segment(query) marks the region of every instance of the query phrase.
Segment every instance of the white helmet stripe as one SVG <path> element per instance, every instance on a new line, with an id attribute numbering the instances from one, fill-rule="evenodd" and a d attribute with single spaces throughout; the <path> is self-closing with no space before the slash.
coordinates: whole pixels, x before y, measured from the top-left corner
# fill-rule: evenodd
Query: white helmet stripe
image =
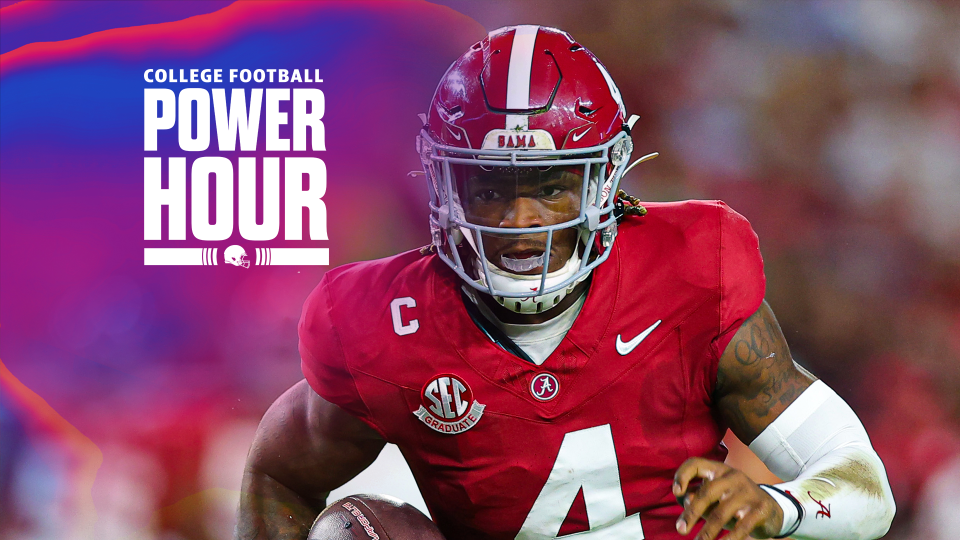
<path id="1" fill-rule="evenodd" d="M 530 105 L 530 87 L 531 71 L 535 40 L 539 27 L 535 25 L 522 25 L 516 27 L 510 58 L 507 81 L 506 109 L 528 109 Z M 505 129 L 528 129 L 528 115 L 507 115 Z"/>
<path id="2" fill-rule="evenodd" d="M 595 62 L 598 68 L 606 82 L 610 91 L 611 95 L 618 105 L 621 113 L 626 118 L 626 113 L 622 98 L 619 89 L 606 69 L 598 60 L 594 59 Z"/>

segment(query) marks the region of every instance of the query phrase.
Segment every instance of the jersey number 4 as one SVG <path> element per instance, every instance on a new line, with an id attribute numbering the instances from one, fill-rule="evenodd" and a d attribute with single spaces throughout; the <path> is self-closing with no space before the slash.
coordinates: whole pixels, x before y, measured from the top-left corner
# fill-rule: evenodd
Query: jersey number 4
<path id="1" fill-rule="evenodd" d="M 621 485 L 618 464 L 610 424 L 567 433 L 564 437 L 555 462 L 547 480 L 517 535 L 515 540 L 540 540 L 555 539 L 578 493 L 582 488 L 590 530 L 568 536 L 592 540 L 625 539 L 638 540 L 644 538 L 639 513 L 627 516 Z"/>

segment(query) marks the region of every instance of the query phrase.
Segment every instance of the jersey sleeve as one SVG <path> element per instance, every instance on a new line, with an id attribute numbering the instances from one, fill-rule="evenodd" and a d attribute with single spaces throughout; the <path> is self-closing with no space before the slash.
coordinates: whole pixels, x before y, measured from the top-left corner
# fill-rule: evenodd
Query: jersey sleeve
<path id="1" fill-rule="evenodd" d="M 354 378 L 349 369 L 341 342 L 334 321 L 326 275 L 307 299 L 304 305 L 298 328 L 302 371 L 308 383 L 317 394 L 363 421 L 383 436 L 383 432 L 373 419 L 360 394 Z"/>
<path id="2" fill-rule="evenodd" d="M 765 292 L 765 278 L 759 246 L 758 237 L 747 220 L 724 203 L 719 202 L 719 275 L 719 324 L 718 335 L 713 344 L 714 354 L 719 359 L 743 322 L 758 310 L 763 300 Z"/>

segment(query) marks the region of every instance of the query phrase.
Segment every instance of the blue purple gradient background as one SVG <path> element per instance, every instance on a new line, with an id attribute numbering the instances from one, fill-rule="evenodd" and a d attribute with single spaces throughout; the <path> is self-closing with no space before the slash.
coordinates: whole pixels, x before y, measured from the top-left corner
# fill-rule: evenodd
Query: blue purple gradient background
<path id="1" fill-rule="evenodd" d="M 168 478 L 158 506 L 167 506 L 199 490 L 195 480 L 205 433 L 217 424 L 262 413 L 268 403 L 299 377 L 296 325 L 303 299 L 319 280 L 326 267 L 249 267 L 144 267 L 143 247 L 220 247 L 240 242 L 252 256 L 254 247 L 328 247 L 331 265 L 385 255 L 426 244 L 426 185 L 405 173 L 420 167 L 412 142 L 437 80 L 454 57 L 485 34 L 481 26 L 454 11 L 422 2 L 242 3 L 220 2 L 24 2 L 3 7 L 0 139 L 0 240 L 2 244 L 0 357 L 12 374 L 103 450 L 108 465 L 112 442 L 141 448 L 156 456 Z M 156 156 L 241 156 L 218 151 L 214 140 L 209 151 L 189 153 L 178 149 L 175 129 L 160 134 L 160 152 L 143 150 L 143 88 L 148 87 L 301 87 L 307 84 L 147 84 L 142 76 L 146 69 L 224 68 L 274 68 L 319 70 L 326 99 L 326 152 L 241 153 L 246 156 L 316 155 L 327 167 L 326 205 L 329 241 L 245 242 L 239 235 L 220 243 L 151 241 L 143 240 L 143 157 Z M 8 478 L 14 453 L 32 445 L 32 412 L 6 394 L 0 400 L 5 419 L 2 445 Z"/>

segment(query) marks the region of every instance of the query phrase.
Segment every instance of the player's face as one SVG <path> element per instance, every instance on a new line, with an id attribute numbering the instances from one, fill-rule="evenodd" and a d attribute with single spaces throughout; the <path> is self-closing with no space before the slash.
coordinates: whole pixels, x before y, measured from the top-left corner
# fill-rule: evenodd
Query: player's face
<path id="1" fill-rule="evenodd" d="M 460 199 L 467 221 L 479 225 L 503 228 L 526 228 L 560 224 L 579 217 L 583 182 L 583 165 L 546 167 L 502 167 L 458 166 L 455 171 Z M 485 232 L 482 236 L 485 257 L 500 269 L 517 274 L 534 275 L 542 272 L 548 233 L 538 233 L 519 235 L 500 235 Z M 549 262 L 549 272 L 559 270 L 569 259 L 577 247 L 578 230 L 572 227 L 554 231 Z"/>

